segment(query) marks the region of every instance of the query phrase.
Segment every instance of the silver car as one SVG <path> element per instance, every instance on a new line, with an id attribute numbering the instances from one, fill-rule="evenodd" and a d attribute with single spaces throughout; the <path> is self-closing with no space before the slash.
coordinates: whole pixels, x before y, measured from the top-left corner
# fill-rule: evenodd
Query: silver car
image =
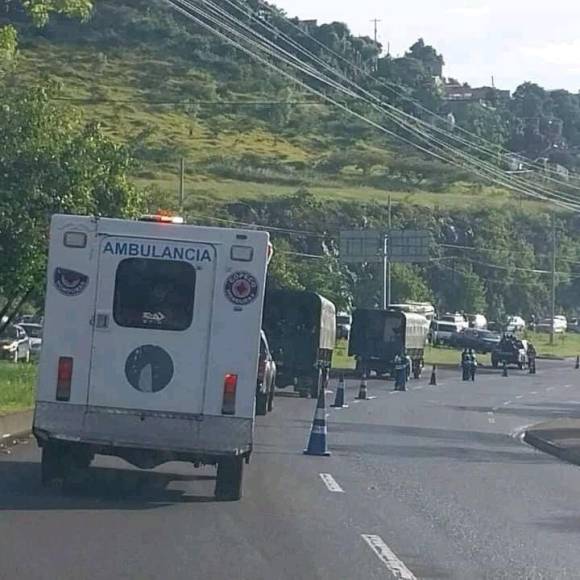
<path id="1" fill-rule="evenodd" d="M 30 340 L 24 329 L 19 325 L 8 325 L 0 334 L 0 358 L 6 360 L 10 360 L 16 363 L 20 361 L 29 362 L 31 355 Z"/>
<path id="2" fill-rule="evenodd" d="M 43 328 L 41 324 L 33 323 L 21 323 L 17 325 L 24 329 L 29 338 L 30 344 L 30 353 L 32 358 L 36 359 L 39 357 L 42 345 Z"/>

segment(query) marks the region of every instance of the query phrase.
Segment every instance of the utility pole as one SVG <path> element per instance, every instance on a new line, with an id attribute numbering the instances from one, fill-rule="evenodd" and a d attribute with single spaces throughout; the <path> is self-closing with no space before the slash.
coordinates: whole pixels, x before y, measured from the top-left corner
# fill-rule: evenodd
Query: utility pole
<path id="1" fill-rule="evenodd" d="M 375 44 L 378 44 L 378 24 L 382 22 L 382 20 L 381 19 L 373 18 L 375 19 L 371 19 L 371 21 L 374 25 L 374 40 Z"/>
<path id="2" fill-rule="evenodd" d="M 388 200 L 388 232 L 386 237 L 385 235 L 385 245 L 384 249 L 385 253 L 385 269 L 384 276 L 386 288 L 385 293 L 384 308 L 386 309 L 391 305 L 392 299 L 391 274 L 391 265 L 389 247 L 392 225 L 392 199 L 390 194 Z"/>
<path id="3" fill-rule="evenodd" d="M 552 279 L 551 302 L 551 321 L 550 344 L 554 345 L 554 326 L 556 311 L 556 297 L 557 275 L 556 271 L 557 249 L 556 224 L 555 212 L 552 212 Z"/>
<path id="4" fill-rule="evenodd" d="M 179 215 L 182 216 L 184 209 L 184 197 L 185 175 L 185 159 L 182 157 L 180 161 L 180 173 L 179 196 Z"/>

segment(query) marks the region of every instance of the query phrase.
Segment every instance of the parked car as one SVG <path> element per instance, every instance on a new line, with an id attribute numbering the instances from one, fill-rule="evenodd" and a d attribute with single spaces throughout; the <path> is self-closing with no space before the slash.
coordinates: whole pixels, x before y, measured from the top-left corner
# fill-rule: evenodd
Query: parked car
<path id="1" fill-rule="evenodd" d="M 431 325 L 430 334 L 430 340 L 433 345 L 449 345 L 457 333 L 457 326 L 455 322 L 433 321 Z"/>
<path id="2" fill-rule="evenodd" d="M 439 318 L 439 321 L 444 322 L 453 323 L 456 328 L 456 332 L 460 332 L 460 331 L 469 327 L 469 323 L 463 315 L 459 313 L 447 313 Z"/>
<path id="3" fill-rule="evenodd" d="M 568 331 L 571 332 L 576 333 L 580 333 L 580 319 L 576 318 L 572 318 L 569 323 L 568 326 Z"/>
<path id="4" fill-rule="evenodd" d="M 258 374 L 256 396 L 256 415 L 262 416 L 273 410 L 273 402 L 275 394 L 276 365 L 272 356 L 265 333 L 262 331 L 260 337 L 260 350 L 258 368 Z"/>
<path id="5" fill-rule="evenodd" d="M 487 319 L 484 315 L 480 314 L 475 314 L 473 315 L 467 315 L 467 318 L 470 328 L 478 330 L 483 330 L 487 329 L 488 325 Z"/>
<path id="6" fill-rule="evenodd" d="M 450 342 L 451 346 L 462 349 L 466 348 L 471 349 L 479 353 L 485 354 L 493 351 L 499 344 L 501 340 L 501 335 L 487 330 L 467 329 L 453 336 Z"/>
<path id="7" fill-rule="evenodd" d="M 554 319 L 548 318 L 543 319 L 540 323 L 537 324 L 536 329 L 538 332 L 551 333 L 562 333 L 566 332 L 568 326 L 567 321 L 565 317 L 556 316 Z"/>
<path id="8" fill-rule="evenodd" d="M 29 338 L 24 329 L 18 325 L 8 325 L 0 334 L 0 358 L 12 361 L 16 363 L 22 360 L 26 362 L 30 362 L 31 351 Z"/>
<path id="9" fill-rule="evenodd" d="M 507 318 L 506 331 L 511 333 L 514 332 L 522 332 L 526 327 L 526 323 L 524 319 L 519 316 L 511 316 Z"/>
<path id="10" fill-rule="evenodd" d="M 22 323 L 18 325 L 24 329 L 29 338 L 30 344 L 30 354 L 32 358 L 37 358 L 40 354 L 42 346 L 42 338 L 43 328 L 41 324 L 31 323 Z"/>
<path id="11" fill-rule="evenodd" d="M 336 338 L 348 340 L 350 335 L 352 322 L 352 318 L 350 314 L 342 312 L 339 312 L 336 316 Z"/>

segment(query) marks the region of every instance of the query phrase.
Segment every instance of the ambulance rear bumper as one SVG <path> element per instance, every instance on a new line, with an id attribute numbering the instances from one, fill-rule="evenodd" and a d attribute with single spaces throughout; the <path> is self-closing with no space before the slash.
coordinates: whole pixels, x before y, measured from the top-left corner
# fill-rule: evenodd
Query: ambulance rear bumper
<path id="1" fill-rule="evenodd" d="M 85 406 L 65 403 L 38 402 L 35 409 L 33 432 L 40 444 L 51 440 L 92 445 L 98 448 L 127 448 L 190 454 L 198 458 L 234 455 L 247 455 L 252 451 L 253 437 L 253 419 L 244 418 L 186 414 Z"/>

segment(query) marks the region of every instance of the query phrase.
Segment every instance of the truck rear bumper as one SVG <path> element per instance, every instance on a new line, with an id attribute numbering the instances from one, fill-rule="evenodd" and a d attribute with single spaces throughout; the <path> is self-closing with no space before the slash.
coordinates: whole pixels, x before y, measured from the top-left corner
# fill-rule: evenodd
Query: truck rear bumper
<path id="1" fill-rule="evenodd" d="M 217 457 L 227 455 L 246 455 L 252 450 L 253 432 L 253 419 L 244 418 L 213 416 L 93 407 L 63 403 L 38 402 L 35 411 L 33 427 L 33 433 L 41 443 L 47 440 L 58 440 L 93 445 L 99 447 L 143 449 L 165 451 L 194 455 L 200 457 Z"/>

